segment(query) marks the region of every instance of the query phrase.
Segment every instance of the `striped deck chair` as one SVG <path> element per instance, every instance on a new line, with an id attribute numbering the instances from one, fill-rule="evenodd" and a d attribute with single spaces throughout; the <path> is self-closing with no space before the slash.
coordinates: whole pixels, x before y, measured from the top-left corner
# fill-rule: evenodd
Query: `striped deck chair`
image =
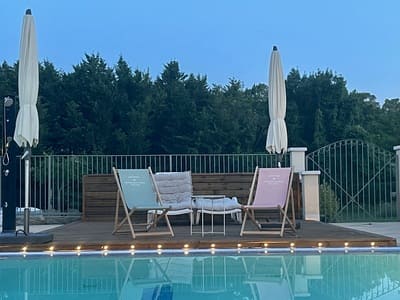
<path id="1" fill-rule="evenodd" d="M 174 237 L 174 234 L 168 218 L 167 213 L 170 207 L 164 206 L 160 204 L 160 196 L 157 191 L 151 169 L 117 169 L 113 167 L 113 171 L 118 188 L 117 194 L 115 220 L 113 234 L 117 233 L 125 225 L 127 224 L 134 240 L 139 235 L 159 235 L 170 234 Z M 145 223 L 140 223 L 136 222 L 134 213 L 138 212 L 142 212 L 146 213 L 152 210 L 162 211 L 159 215 L 156 215 Z M 162 218 L 164 217 L 169 231 L 149 231 L 156 227 L 158 222 Z M 120 222 L 119 209 L 120 205 L 122 205 L 124 212 L 124 216 Z M 142 232 L 135 232 L 134 227 L 142 226 Z"/>
<path id="2" fill-rule="evenodd" d="M 292 183 L 293 173 L 291 168 L 256 168 L 251 187 L 247 205 L 242 206 L 244 213 L 244 218 L 240 235 L 247 234 L 279 234 L 282 238 L 286 225 L 295 232 L 295 217 L 293 196 L 292 189 Z M 272 222 L 268 219 L 264 222 L 257 218 L 256 212 L 271 212 L 276 211 L 279 213 L 279 222 Z M 258 230 L 246 231 L 246 225 L 248 218 L 255 225 Z M 291 210 L 292 221 L 288 216 L 288 209 L 291 205 Z"/>

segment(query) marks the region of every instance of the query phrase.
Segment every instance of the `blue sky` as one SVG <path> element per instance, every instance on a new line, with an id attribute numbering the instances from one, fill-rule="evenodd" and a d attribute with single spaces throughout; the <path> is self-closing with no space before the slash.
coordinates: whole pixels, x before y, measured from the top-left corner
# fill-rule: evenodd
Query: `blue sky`
<path id="1" fill-rule="evenodd" d="M 206 75 L 210 84 L 227 84 L 230 78 L 240 79 L 247 88 L 261 82 L 266 83 L 270 55 L 273 44 L 278 46 L 286 74 L 293 68 L 297 68 L 303 74 L 329 69 L 342 76 L 347 80 L 349 90 L 373 93 L 381 103 L 386 98 L 400 98 L 400 0 L 338 0 L 334 1 L 308 0 L 282 0 L 278 1 L 256 0 L 243 1 L 235 0 L 148 0 L 144 1 L 126 0 L 0 0 L 0 60 L 13 63 L 17 60 L 22 20 L 26 8 L 31 8 L 35 18 L 40 60 L 47 59 L 58 68 L 68 72 L 81 61 L 85 53 L 99 53 L 112 67 L 121 54 L 133 69 L 148 70 L 154 79 L 160 73 L 167 62 L 177 59 L 183 72 Z"/>

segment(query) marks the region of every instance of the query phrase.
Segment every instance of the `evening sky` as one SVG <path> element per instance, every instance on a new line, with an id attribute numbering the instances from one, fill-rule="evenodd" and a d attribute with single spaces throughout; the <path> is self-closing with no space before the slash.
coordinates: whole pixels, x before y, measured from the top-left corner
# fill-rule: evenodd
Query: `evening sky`
<path id="1" fill-rule="evenodd" d="M 333 1 L 311 0 L 282 0 L 278 1 L 258 0 L 148 0 L 144 1 L 128 0 L 0 0 L 0 61 L 14 62 L 18 59 L 19 43 L 23 16 L 26 8 L 31 8 L 36 24 L 40 62 L 47 59 L 59 69 L 68 72 L 84 58 L 84 54 L 99 54 L 110 66 L 114 66 L 121 54 L 132 68 L 150 72 L 153 79 L 162 72 L 164 65 L 172 60 L 178 61 L 182 72 L 207 75 L 209 84 L 227 84 L 230 78 L 241 80 L 245 87 L 267 82 L 269 59 L 273 45 L 278 45 L 286 75 L 293 68 L 297 68 L 301 74 L 308 74 L 321 70 L 330 70 L 346 79 L 348 89 L 373 93 L 381 103 L 387 98 L 400 98 L 400 0 L 337 0 Z"/>

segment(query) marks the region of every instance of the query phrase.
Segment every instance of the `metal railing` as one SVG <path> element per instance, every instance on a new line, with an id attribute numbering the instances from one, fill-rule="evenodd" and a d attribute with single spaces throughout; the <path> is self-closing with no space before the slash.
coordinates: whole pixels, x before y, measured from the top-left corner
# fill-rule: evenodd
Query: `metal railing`
<path id="1" fill-rule="evenodd" d="M 183 154 L 161 155 L 34 155 L 31 159 L 31 175 L 30 206 L 39 208 L 45 216 L 61 217 L 60 222 L 67 221 L 69 217 L 80 217 L 82 208 L 82 177 L 89 174 L 112 174 L 112 166 L 119 168 L 144 168 L 151 167 L 154 172 L 179 171 L 185 171 L 189 170 L 193 173 L 253 173 L 256 166 L 263 167 L 272 167 L 277 166 L 277 155 L 263 154 Z M 396 219 L 397 215 L 396 210 L 395 155 L 370 144 L 355 140 L 345 140 L 328 145 L 307 155 L 307 170 L 321 170 L 320 182 L 323 189 L 320 189 L 321 214 L 327 217 L 326 221 L 382 220 Z M 18 159 L 19 166 L 17 177 L 18 182 L 17 195 L 17 207 L 24 207 L 24 163 Z M 290 158 L 287 153 L 283 158 L 282 166 L 290 166 Z M 331 219 L 332 210 L 334 215 Z"/>
<path id="2" fill-rule="evenodd" d="M 321 213 L 329 222 L 336 221 L 368 221 L 393 220 L 397 218 L 396 203 L 396 162 L 394 153 L 389 152 L 374 145 L 357 140 L 342 140 L 323 147 L 307 155 L 307 170 L 320 170 L 320 201 Z"/>
<path id="3" fill-rule="evenodd" d="M 93 174 L 111 174 L 113 165 L 119 168 L 144 168 L 151 167 L 154 172 L 179 171 L 185 171 L 189 170 L 193 173 L 253 173 L 256 166 L 263 167 L 277 166 L 277 155 L 266 154 L 185 154 L 163 155 L 43 155 L 34 155 L 31 159 L 31 174 L 30 206 L 41 209 L 44 215 L 58 217 L 80 216 L 82 205 L 82 179 L 84 175 Z M 24 175 L 24 164 L 20 160 L 18 179 L 19 193 L 17 201 L 17 207 L 24 207 Z M 289 166 L 289 155 L 285 154 L 283 157 L 282 166 Z"/>

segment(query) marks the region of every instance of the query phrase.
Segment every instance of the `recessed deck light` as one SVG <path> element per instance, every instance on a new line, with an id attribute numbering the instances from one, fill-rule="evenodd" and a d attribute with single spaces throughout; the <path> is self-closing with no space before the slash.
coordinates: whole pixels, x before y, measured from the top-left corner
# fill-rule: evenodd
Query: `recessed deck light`
<path id="1" fill-rule="evenodd" d="M 317 246 L 318 244 L 318 253 L 322 253 L 323 242 L 322 244 L 322 242 L 318 242 Z"/>
<path id="2" fill-rule="evenodd" d="M 103 248 L 103 250 L 102 254 L 105 256 L 109 255 L 108 254 L 108 252 L 109 246 L 107 245 L 105 245 L 101 248 Z"/>
<path id="3" fill-rule="evenodd" d="M 184 244 L 184 246 L 183 250 L 185 255 L 188 255 L 189 253 L 189 244 Z"/>
<path id="4" fill-rule="evenodd" d="M 290 253 L 294 253 L 295 245 L 296 244 L 292 242 L 291 244 L 290 242 Z"/>

